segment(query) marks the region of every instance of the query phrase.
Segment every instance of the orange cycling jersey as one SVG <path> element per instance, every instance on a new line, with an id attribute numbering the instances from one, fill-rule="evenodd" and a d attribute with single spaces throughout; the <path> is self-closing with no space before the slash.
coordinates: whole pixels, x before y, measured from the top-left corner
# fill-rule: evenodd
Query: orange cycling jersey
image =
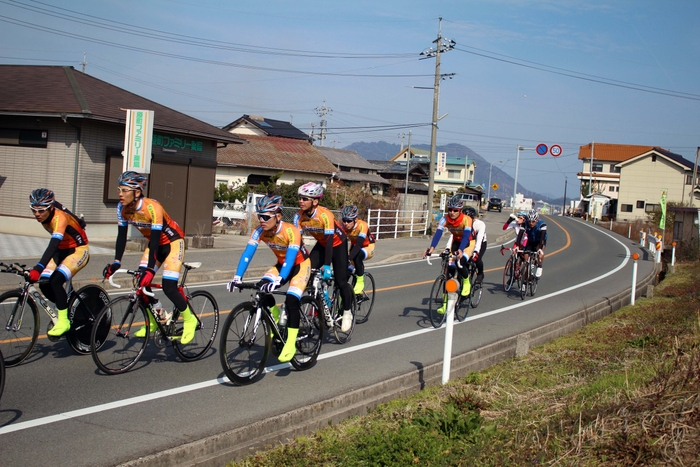
<path id="1" fill-rule="evenodd" d="M 346 232 L 348 239 L 353 247 L 358 241 L 362 241 L 361 245 L 363 248 L 367 247 L 371 243 L 370 239 L 369 228 L 367 222 L 357 219 L 355 222 L 354 228 L 351 230 Z"/>
<path id="2" fill-rule="evenodd" d="M 318 243 L 326 247 L 326 235 L 333 235 L 333 241 L 332 246 L 335 247 L 341 244 L 345 238 L 345 234 L 343 230 L 337 222 L 332 212 L 326 208 L 318 205 L 311 216 L 308 216 L 305 211 L 300 210 L 294 217 L 294 225 L 304 232 L 314 237 Z"/>
<path id="3" fill-rule="evenodd" d="M 464 230 L 468 228 L 472 231 L 472 218 L 461 213 L 457 218 L 453 220 L 447 215 L 443 216 L 440 220 L 437 229 L 442 230 L 446 229 L 454 236 L 454 241 L 458 243 L 462 241 Z"/>
<path id="4" fill-rule="evenodd" d="M 301 232 L 293 225 L 287 222 L 281 222 L 279 228 L 275 231 L 264 231 L 262 227 L 258 227 L 252 234 L 248 244 L 258 244 L 260 240 L 268 245 L 277 258 L 277 263 L 283 266 L 288 250 L 298 250 L 294 261 L 294 265 L 300 264 L 309 257 L 306 249 L 302 244 Z"/>
<path id="5" fill-rule="evenodd" d="M 59 239 L 58 249 L 63 250 L 74 248 L 88 244 L 88 239 L 84 229 L 80 225 L 77 219 L 73 216 L 60 209 L 54 209 L 54 215 L 41 225 L 50 233 L 52 238 Z"/>
<path id="6" fill-rule="evenodd" d="M 170 243 L 175 240 L 184 238 L 184 234 L 180 227 L 167 213 L 159 202 L 153 199 L 147 198 L 142 198 L 130 206 L 125 207 L 118 203 L 117 210 L 118 226 L 125 226 L 129 224 L 134 225 L 149 241 L 152 231 L 159 232 L 159 245 L 165 245 Z"/>

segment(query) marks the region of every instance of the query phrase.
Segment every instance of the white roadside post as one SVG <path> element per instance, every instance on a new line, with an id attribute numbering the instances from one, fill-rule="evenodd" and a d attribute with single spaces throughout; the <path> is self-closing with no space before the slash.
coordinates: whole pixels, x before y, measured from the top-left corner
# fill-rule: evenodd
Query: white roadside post
<path id="1" fill-rule="evenodd" d="M 453 278 L 445 282 L 445 290 L 447 293 L 448 298 L 446 310 L 446 331 L 443 361 L 442 384 L 446 384 L 449 380 L 451 360 L 454 319 L 454 310 L 457 299 L 457 291 L 459 287 L 458 281 Z"/>
<path id="2" fill-rule="evenodd" d="M 671 262 L 671 266 L 674 266 L 675 264 L 675 254 L 676 242 L 672 242 L 672 253 Z"/>
<path id="3" fill-rule="evenodd" d="M 633 261 L 634 259 L 633 266 L 632 278 L 631 299 L 631 305 L 635 304 L 636 287 L 637 269 L 637 261 L 639 257 L 640 256 L 636 253 L 635 252 L 632 256 Z"/>

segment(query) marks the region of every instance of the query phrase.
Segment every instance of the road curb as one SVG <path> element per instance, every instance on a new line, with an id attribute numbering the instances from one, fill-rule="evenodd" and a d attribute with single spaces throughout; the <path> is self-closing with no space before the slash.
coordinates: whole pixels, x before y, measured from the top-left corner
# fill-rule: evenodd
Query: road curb
<path id="1" fill-rule="evenodd" d="M 118 467 L 162 467 L 178 465 L 196 465 L 200 467 L 219 467 L 233 460 L 240 460 L 267 446 L 285 442 L 356 415 L 365 415 L 367 411 L 385 402 L 417 392 L 428 386 L 440 384 L 442 377 L 442 363 L 440 362 L 370 386 L 239 428 L 122 464 Z M 484 369 L 506 359 L 525 355 L 531 347 L 539 346 L 555 338 L 569 334 L 628 305 L 631 298 L 631 286 L 610 297 L 606 297 L 594 304 L 583 304 L 583 309 L 569 316 L 541 326 L 528 332 L 497 341 L 452 358 L 450 379 L 460 378 L 470 372 Z M 653 289 L 661 265 L 657 263 L 653 270 L 637 284 L 636 298 Z"/>

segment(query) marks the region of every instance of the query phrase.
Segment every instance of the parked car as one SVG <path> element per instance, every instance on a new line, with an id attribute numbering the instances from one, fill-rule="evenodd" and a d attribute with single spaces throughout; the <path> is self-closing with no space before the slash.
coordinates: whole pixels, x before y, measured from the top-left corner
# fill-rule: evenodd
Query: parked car
<path id="1" fill-rule="evenodd" d="M 499 198 L 490 198 L 488 202 L 487 211 L 496 210 L 499 212 L 503 211 L 502 210 L 502 200 Z"/>

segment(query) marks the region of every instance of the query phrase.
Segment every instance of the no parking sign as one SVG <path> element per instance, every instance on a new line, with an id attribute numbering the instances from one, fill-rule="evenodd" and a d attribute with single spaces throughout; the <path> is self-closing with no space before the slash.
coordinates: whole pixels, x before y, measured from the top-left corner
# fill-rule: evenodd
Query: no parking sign
<path id="1" fill-rule="evenodd" d="M 546 144 L 540 143 L 542 144 L 538 144 L 536 148 L 536 152 L 541 156 L 543 156 L 547 154 L 548 150 L 548 148 Z"/>

